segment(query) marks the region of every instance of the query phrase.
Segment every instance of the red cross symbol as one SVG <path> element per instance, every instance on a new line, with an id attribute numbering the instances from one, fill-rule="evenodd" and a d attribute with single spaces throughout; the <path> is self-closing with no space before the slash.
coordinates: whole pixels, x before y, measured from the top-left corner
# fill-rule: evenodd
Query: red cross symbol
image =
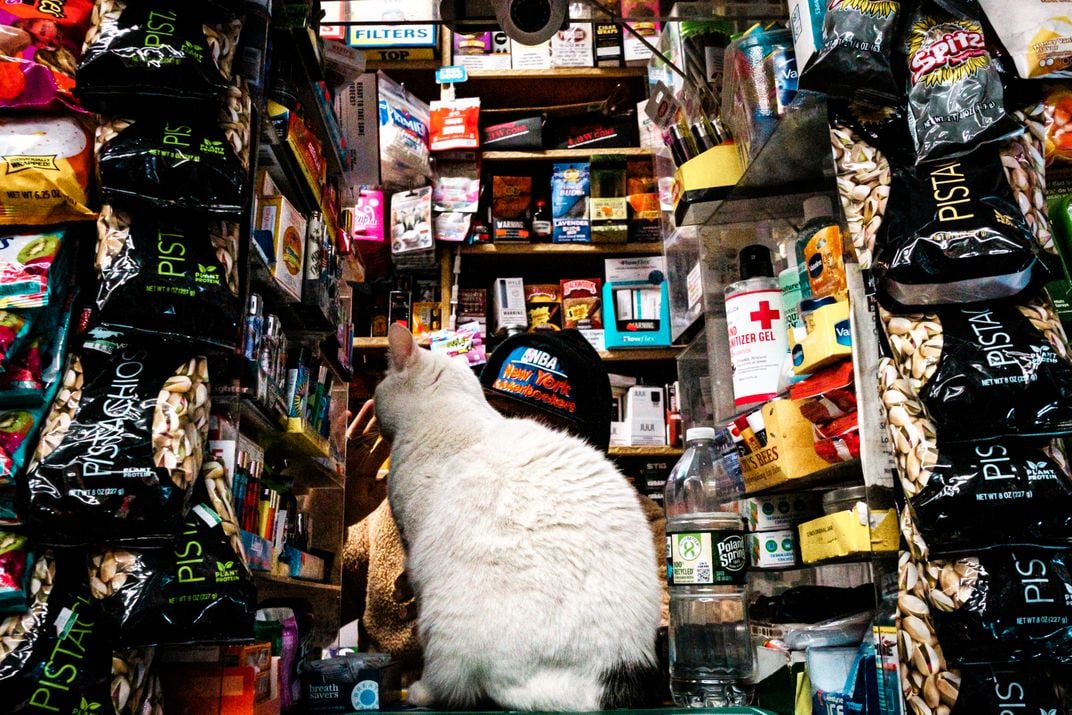
<path id="1" fill-rule="evenodd" d="M 780 318 L 780 311 L 771 308 L 769 301 L 764 301 L 759 302 L 759 310 L 751 312 L 749 315 L 751 322 L 760 322 L 763 330 L 770 330 L 774 321 Z"/>

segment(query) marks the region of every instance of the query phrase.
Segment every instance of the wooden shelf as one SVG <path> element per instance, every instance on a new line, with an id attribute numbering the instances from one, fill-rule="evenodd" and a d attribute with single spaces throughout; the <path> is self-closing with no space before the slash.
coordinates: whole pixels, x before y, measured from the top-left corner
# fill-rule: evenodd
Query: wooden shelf
<path id="1" fill-rule="evenodd" d="M 597 155 L 652 156 L 652 150 L 638 147 L 608 148 L 602 148 L 556 149 L 540 151 L 484 151 L 480 157 L 485 161 L 506 161 L 572 159 L 583 159 Z"/>
<path id="2" fill-rule="evenodd" d="M 379 351 L 388 349 L 388 337 L 355 337 L 353 340 L 353 350 L 358 351 Z M 430 344 L 430 338 L 425 337 L 418 339 L 418 344 L 423 347 L 428 347 Z"/>
<path id="3" fill-rule="evenodd" d="M 598 255 L 602 256 L 621 255 L 662 255 L 662 242 L 636 243 L 578 244 L 529 243 L 504 243 L 483 243 L 461 247 L 462 255 L 498 256 L 535 255 Z"/>
<path id="4" fill-rule="evenodd" d="M 335 592 L 341 592 L 341 585 L 318 582 L 275 575 L 268 572 L 253 571 L 254 578 L 259 581 L 283 585 L 293 588 Z"/>
<path id="5" fill-rule="evenodd" d="M 647 67 L 642 66 L 634 67 L 565 67 L 544 69 L 469 70 L 468 75 L 469 79 L 508 80 L 532 78 L 537 79 L 583 79 L 643 77 L 647 76 Z"/>
<path id="6" fill-rule="evenodd" d="M 650 361 L 667 360 L 675 359 L 685 349 L 679 345 L 670 347 L 650 348 L 636 348 L 618 349 L 611 351 L 604 351 L 600 353 L 601 358 L 606 362 Z"/>
<path id="7" fill-rule="evenodd" d="M 608 450 L 608 455 L 612 457 L 679 457 L 683 452 L 681 448 L 669 446 L 610 446 Z"/>
<path id="8" fill-rule="evenodd" d="M 428 59 L 424 60 L 396 61 L 381 61 L 369 60 L 366 64 L 366 72 L 374 72 L 379 70 L 390 71 L 429 71 L 433 72 L 442 65 L 442 61 L 434 59 Z"/>

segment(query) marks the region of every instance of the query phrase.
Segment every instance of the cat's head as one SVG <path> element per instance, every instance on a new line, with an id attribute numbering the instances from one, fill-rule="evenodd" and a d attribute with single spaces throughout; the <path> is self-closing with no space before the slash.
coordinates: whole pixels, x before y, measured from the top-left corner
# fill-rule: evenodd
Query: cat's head
<path id="1" fill-rule="evenodd" d="M 490 410 L 479 381 L 464 359 L 451 357 L 421 349 L 410 332 L 400 324 L 392 324 L 389 329 L 388 372 L 375 390 L 375 410 L 382 434 L 392 439 L 402 425 L 426 415 L 438 419 L 451 412 L 461 417 L 475 410 Z"/>

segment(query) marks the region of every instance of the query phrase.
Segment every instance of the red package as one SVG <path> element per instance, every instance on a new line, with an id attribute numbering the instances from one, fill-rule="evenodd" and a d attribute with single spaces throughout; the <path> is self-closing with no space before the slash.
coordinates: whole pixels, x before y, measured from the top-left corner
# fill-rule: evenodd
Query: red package
<path id="1" fill-rule="evenodd" d="M 479 98 L 467 98 L 450 101 L 433 101 L 430 106 L 430 150 L 437 151 L 479 148 L 479 114 L 480 102 Z"/>
<path id="2" fill-rule="evenodd" d="M 834 366 L 818 371 L 802 381 L 790 387 L 790 395 L 792 399 L 799 401 L 802 416 L 811 422 L 820 425 L 856 411 L 853 365 L 852 361 L 844 361 Z"/>
<path id="3" fill-rule="evenodd" d="M 858 414 L 855 411 L 822 426 L 815 427 L 816 437 L 815 450 L 818 456 L 829 463 L 834 464 L 850 461 L 860 456 Z"/>
<path id="4" fill-rule="evenodd" d="M 36 0 L 32 2 L 0 3 L 0 108 L 11 108 L 40 110 L 55 109 L 62 105 L 75 108 L 79 106 L 71 93 L 75 83 L 75 72 L 89 24 L 94 4 L 93 0 Z"/>

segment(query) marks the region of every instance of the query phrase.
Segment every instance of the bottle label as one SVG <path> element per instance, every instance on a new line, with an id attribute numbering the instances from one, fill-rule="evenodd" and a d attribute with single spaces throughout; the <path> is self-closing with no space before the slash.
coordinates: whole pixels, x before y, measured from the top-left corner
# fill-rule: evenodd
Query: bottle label
<path id="1" fill-rule="evenodd" d="M 667 579 L 668 585 L 744 585 L 746 576 L 746 556 L 744 532 L 740 530 L 715 530 L 711 531 L 672 533 L 666 536 Z"/>
<path id="2" fill-rule="evenodd" d="M 780 371 L 787 352 L 787 341 L 780 289 L 773 288 L 748 291 L 727 297 L 725 302 L 731 362 L 733 373 L 732 382 L 735 401 L 738 406 L 766 400 L 777 394 Z"/>

